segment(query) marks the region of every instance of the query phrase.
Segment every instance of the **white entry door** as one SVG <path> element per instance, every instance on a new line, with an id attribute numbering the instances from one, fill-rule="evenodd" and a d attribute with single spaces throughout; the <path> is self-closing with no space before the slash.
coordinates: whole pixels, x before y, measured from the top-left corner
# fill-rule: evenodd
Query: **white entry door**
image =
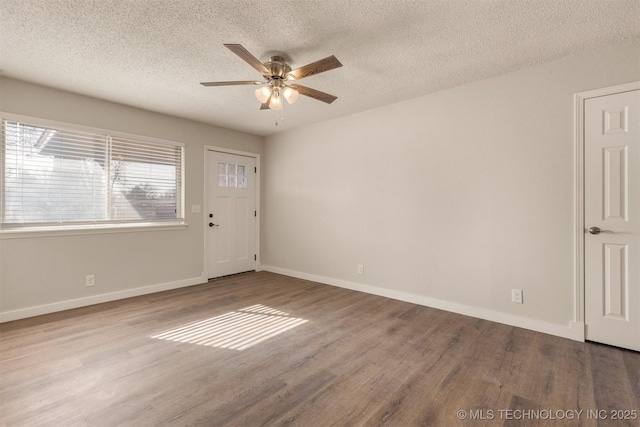
<path id="1" fill-rule="evenodd" d="M 256 223 L 257 219 L 256 204 L 256 158 L 213 151 L 208 151 L 208 180 L 207 184 L 208 202 L 205 227 L 207 235 L 208 263 L 208 277 L 212 278 L 248 271 L 256 270 Z"/>
<path id="2" fill-rule="evenodd" d="M 586 339 L 612 345 L 640 351 L 640 89 L 585 100 L 584 111 L 585 199 L 585 309 Z"/>

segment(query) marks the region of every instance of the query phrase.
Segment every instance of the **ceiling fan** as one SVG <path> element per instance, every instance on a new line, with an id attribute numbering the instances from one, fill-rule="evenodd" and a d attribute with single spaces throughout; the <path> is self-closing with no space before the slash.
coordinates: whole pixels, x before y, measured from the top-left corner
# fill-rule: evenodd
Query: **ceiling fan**
<path id="1" fill-rule="evenodd" d="M 338 59 L 333 55 L 293 70 L 282 56 L 272 56 L 263 64 L 240 44 L 223 44 L 230 50 L 263 75 L 265 81 L 236 81 L 214 82 L 201 82 L 203 86 L 255 85 L 264 85 L 255 91 L 256 97 L 261 104 L 261 110 L 269 109 L 278 110 L 283 109 L 283 97 L 290 104 L 294 103 L 301 94 L 329 104 L 335 101 L 338 97 L 298 84 L 287 84 L 287 82 L 296 81 L 323 72 L 338 68 L 342 66 Z"/>

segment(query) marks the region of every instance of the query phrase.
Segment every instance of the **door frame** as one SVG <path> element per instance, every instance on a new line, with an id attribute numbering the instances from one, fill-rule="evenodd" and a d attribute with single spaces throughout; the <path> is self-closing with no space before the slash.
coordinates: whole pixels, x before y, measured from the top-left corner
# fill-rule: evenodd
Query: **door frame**
<path id="1" fill-rule="evenodd" d="M 571 324 L 571 329 L 575 331 L 574 339 L 584 342 L 586 334 L 585 313 L 585 264 L 584 257 L 585 253 L 584 194 L 585 188 L 584 183 L 585 173 L 584 154 L 585 150 L 584 115 L 584 108 L 586 100 L 640 89 L 640 81 L 582 92 L 574 94 L 574 149 L 575 157 L 574 178 L 575 198 L 574 202 L 575 218 L 574 240 L 575 244 L 574 265 L 574 318 Z"/>
<path id="2" fill-rule="evenodd" d="M 261 155 L 257 153 L 235 150 L 217 146 L 205 145 L 203 153 L 204 161 L 203 206 L 201 210 L 202 214 L 202 221 L 204 244 L 203 271 L 205 279 L 209 277 L 208 257 L 209 257 L 208 239 L 206 238 L 208 218 L 206 214 L 209 204 L 209 186 L 210 166 L 208 158 L 208 152 L 213 151 L 228 154 L 250 157 L 255 159 L 257 169 L 255 182 L 256 212 L 257 210 L 256 221 L 255 249 L 256 257 L 256 271 L 262 270 L 261 257 L 260 231 L 261 207 L 260 201 L 261 197 Z"/>

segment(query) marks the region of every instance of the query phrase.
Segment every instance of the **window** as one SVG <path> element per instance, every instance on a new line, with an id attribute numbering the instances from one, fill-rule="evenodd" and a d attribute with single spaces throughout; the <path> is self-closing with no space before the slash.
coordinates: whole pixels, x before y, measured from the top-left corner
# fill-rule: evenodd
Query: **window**
<path id="1" fill-rule="evenodd" d="M 78 128 L 41 125 L 30 119 L 25 122 L 3 118 L 2 123 L 1 159 L 0 166 L 2 170 L 1 227 L 5 229 L 16 227 L 95 224 L 144 223 L 182 220 L 183 150 L 181 144 L 129 138 Z"/>
<path id="2" fill-rule="evenodd" d="M 246 166 L 232 163 L 218 163 L 218 183 L 219 187 L 243 188 L 247 188 L 246 170 Z"/>

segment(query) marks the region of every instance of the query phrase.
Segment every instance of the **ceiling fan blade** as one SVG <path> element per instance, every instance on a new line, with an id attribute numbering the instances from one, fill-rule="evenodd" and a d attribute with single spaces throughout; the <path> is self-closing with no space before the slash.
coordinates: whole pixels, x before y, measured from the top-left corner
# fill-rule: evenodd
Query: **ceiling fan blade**
<path id="1" fill-rule="evenodd" d="M 342 65 L 336 57 L 332 55 L 328 57 L 312 63 L 306 65 L 287 73 L 287 78 L 291 80 L 299 80 L 306 77 L 341 67 Z"/>
<path id="2" fill-rule="evenodd" d="M 241 85 L 257 85 L 265 83 L 266 82 L 254 81 L 226 81 L 224 82 L 204 82 L 200 83 L 201 85 L 206 86 L 220 86 Z"/>
<path id="3" fill-rule="evenodd" d="M 239 44 L 223 44 L 225 46 L 254 68 L 263 75 L 267 75 L 271 72 L 263 64 L 248 51 L 244 47 Z"/>
<path id="4" fill-rule="evenodd" d="M 337 97 L 305 86 L 294 84 L 296 85 L 290 85 L 290 87 L 298 91 L 299 94 L 307 96 L 326 103 L 330 104 L 337 99 Z"/>

